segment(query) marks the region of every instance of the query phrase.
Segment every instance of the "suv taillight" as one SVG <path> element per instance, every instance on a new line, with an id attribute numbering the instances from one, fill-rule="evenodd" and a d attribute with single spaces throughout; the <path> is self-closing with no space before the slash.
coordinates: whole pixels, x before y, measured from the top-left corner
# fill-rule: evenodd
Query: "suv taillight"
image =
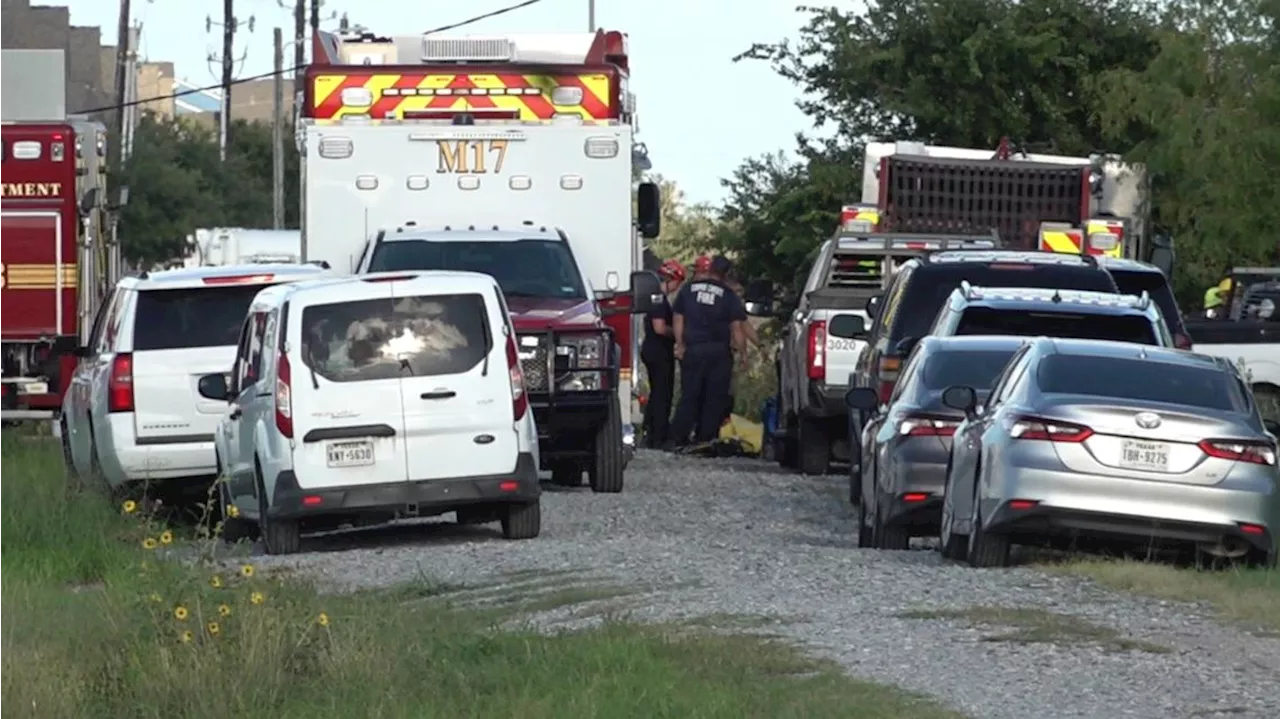
<path id="1" fill-rule="evenodd" d="M 279 358 L 275 383 L 275 423 L 280 433 L 287 438 L 293 438 L 293 432 L 291 398 L 291 368 L 287 355 L 282 353 Z"/>
<path id="2" fill-rule="evenodd" d="M 528 402 L 522 370 L 513 333 L 507 335 L 506 352 L 509 371 L 509 379 L 513 408 L 513 418 L 516 422 L 523 418 L 528 409 Z"/>
<path id="3" fill-rule="evenodd" d="M 882 356 L 879 360 L 877 367 L 877 376 L 879 380 L 877 389 L 881 403 L 888 403 L 896 383 L 901 365 L 901 358 L 894 356 Z"/>
<path id="4" fill-rule="evenodd" d="M 821 380 L 825 378 L 826 365 L 825 361 L 826 323 L 823 319 L 808 323 L 808 342 L 807 361 L 808 375 L 809 379 Z"/>
<path id="5" fill-rule="evenodd" d="M 1175 348 L 1186 350 L 1191 350 L 1193 346 L 1191 338 L 1185 334 L 1181 333 L 1175 333 L 1173 337 Z"/>
<path id="6" fill-rule="evenodd" d="M 112 362 L 108 386 L 108 412 L 134 412 L 134 393 L 132 371 L 132 355 L 128 353 L 114 355 Z"/>

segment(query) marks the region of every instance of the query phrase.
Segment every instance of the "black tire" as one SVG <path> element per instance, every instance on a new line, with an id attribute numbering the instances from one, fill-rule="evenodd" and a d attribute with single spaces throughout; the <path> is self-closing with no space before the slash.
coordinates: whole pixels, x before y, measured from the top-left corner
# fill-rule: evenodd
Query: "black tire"
<path id="1" fill-rule="evenodd" d="M 588 471 L 590 485 L 593 492 L 600 493 L 620 493 L 623 489 L 625 463 L 622 430 L 621 412 L 617 398 L 615 397 L 610 400 L 607 419 L 598 430 L 594 442 L 594 460 Z"/>
<path id="2" fill-rule="evenodd" d="M 1010 543 L 1007 537 L 1003 535 L 989 533 L 983 528 L 980 513 L 976 511 L 968 549 L 968 563 L 974 568 L 988 568 L 1005 567 L 1009 565 L 1010 553 Z"/>
<path id="3" fill-rule="evenodd" d="M 798 468 L 801 474 L 819 476 L 827 474 L 830 468 L 831 446 L 827 425 L 821 420 L 801 417 L 799 424 Z"/>
<path id="4" fill-rule="evenodd" d="M 218 508 L 210 513 L 215 522 L 221 521 L 222 526 L 220 535 L 223 541 L 233 544 L 246 540 L 252 541 L 257 539 L 258 533 L 258 525 L 240 516 L 232 517 L 227 514 L 226 508 L 233 505 L 227 484 L 227 478 L 221 477 L 221 468 L 219 464 L 219 475 L 216 480 Z"/>
<path id="5" fill-rule="evenodd" d="M 877 509 L 876 532 L 878 548 L 893 551 L 905 551 L 909 548 L 911 534 L 903 527 L 885 523 Z"/>
<path id="6" fill-rule="evenodd" d="M 798 466 L 798 443 L 793 435 L 782 435 L 775 440 L 776 444 L 776 451 L 778 463 L 782 468 L 789 469 L 796 469 Z"/>
<path id="7" fill-rule="evenodd" d="M 551 481 L 553 485 L 564 487 L 580 487 L 583 483 L 583 468 L 579 462 L 572 460 L 553 460 L 551 464 Z"/>
<path id="8" fill-rule="evenodd" d="M 297 554 L 301 549 L 301 533 L 299 523 L 295 520 L 269 519 L 268 514 L 268 505 L 264 483 L 262 479 L 260 466 L 255 460 L 255 480 L 258 493 L 259 515 L 258 527 L 267 553 L 273 555 Z"/>
<path id="9" fill-rule="evenodd" d="M 60 439 L 65 476 L 68 482 L 75 484 L 79 483 L 80 478 L 75 468 L 65 416 L 59 420 L 60 435 Z"/>
<path id="10" fill-rule="evenodd" d="M 509 540 L 520 540 L 536 538 L 540 533 L 541 516 L 539 499 L 532 502 L 519 504 L 509 504 L 504 507 L 500 519 L 503 538 Z"/>
<path id="11" fill-rule="evenodd" d="M 967 557 L 969 542 L 969 536 L 953 532 L 944 535 L 940 527 L 939 549 L 944 559 L 955 561 L 962 561 Z"/>

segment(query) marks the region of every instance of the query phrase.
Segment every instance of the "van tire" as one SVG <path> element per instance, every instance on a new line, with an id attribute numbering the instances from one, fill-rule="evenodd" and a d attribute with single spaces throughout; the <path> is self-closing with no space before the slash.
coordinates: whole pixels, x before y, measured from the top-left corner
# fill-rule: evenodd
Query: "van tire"
<path id="1" fill-rule="evenodd" d="M 255 459 L 255 480 L 258 492 L 259 516 L 258 527 L 267 553 L 271 555 L 297 554 L 301 549 L 301 535 L 299 523 L 295 520 L 270 520 L 268 516 L 268 506 L 264 483 L 261 474 L 260 466 Z"/>
<path id="2" fill-rule="evenodd" d="M 618 400 L 615 395 L 608 403 L 608 415 L 605 421 L 597 431 L 594 442 L 594 460 L 588 471 L 590 485 L 593 492 L 600 493 L 618 493 L 622 491 L 624 482 L 624 453 L 621 414 Z"/>
<path id="3" fill-rule="evenodd" d="M 210 511 L 210 517 L 216 522 L 221 521 L 221 539 L 230 544 L 235 544 L 243 540 L 256 540 L 258 532 L 256 525 L 240 516 L 232 517 L 227 515 L 226 508 L 233 505 L 228 489 L 229 477 L 223 477 L 221 463 L 218 459 L 217 467 L 218 475 L 215 480 L 218 505 L 215 511 Z"/>
<path id="4" fill-rule="evenodd" d="M 528 503 L 514 503 L 506 505 L 502 512 L 500 521 L 503 538 L 509 540 L 520 540 L 536 538 L 540 533 L 541 516 L 539 499 Z"/>
<path id="5" fill-rule="evenodd" d="M 583 469 L 580 463 L 574 460 L 552 460 L 551 465 L 551 481 L 553 485 L 564 487 L 580 487 L 583 483 Z"/>
<path id="6" fill-rule="evenodd" d="M 830 469 L 831 443 L 826 423 L 820 419 L 800 417 L 799 425 L 798 470 L 805 475 L 826 475 Z"/>

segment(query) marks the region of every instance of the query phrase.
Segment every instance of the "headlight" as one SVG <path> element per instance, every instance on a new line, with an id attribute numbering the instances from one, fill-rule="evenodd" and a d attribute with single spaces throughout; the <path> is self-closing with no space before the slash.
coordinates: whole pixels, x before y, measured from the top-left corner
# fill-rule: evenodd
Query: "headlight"
<path id="1" fill-rule="evenodd" d="M 571 368 L 605 368 L 605 339 L 600 336 L 582 335 L 584 336 L 565 336 L 560 338 L 556 348 L 557 362 L 557 368 L 563 368 L 567 370 Z"/>

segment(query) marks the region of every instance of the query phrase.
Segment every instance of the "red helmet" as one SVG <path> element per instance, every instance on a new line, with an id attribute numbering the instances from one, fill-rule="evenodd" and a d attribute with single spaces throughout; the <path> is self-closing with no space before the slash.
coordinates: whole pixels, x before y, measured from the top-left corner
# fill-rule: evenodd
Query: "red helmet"
<path id="1" fill-rule="evenodd" d="M 684 267 L 678 261 L 669 259 L 663 262 L 659 271 L 659 274 L 662 278 L 679 282 L 683 282 L 685 278 L 686 274 Z"/>
<path id="2" fill-rule="evenodd" d="M 697 257 L 694 263 L 694 269 L 695 273 L 706 273 L 710 271 L 712 263 L 712 260 L 709 256 L 704 255 Z"/>

